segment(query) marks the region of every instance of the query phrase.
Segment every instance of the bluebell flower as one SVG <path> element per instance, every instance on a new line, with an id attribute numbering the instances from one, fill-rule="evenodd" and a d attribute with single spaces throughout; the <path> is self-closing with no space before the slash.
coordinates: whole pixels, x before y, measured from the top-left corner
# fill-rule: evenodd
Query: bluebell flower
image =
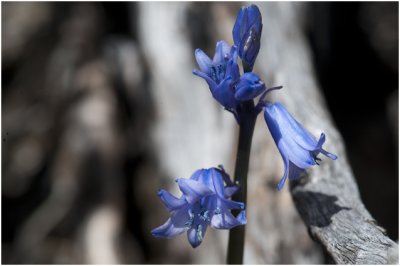
<path id="1" fill-rule="evenodd" d="M 260 47 L 260 42 L 262 27 L 262 19 L 260 11 L 256 5 L 251 5 L 247 7 L 242 7 L 237 17 L 232 31 L 234 43 L 238 48 L 239 57 L 242 59 L 244 69 L 248 69 L 251 71 L 259 51 Z"/>
<path id="2" fill-rule="evenodd" d="M 266 90 L 265 84 L 256 73 L 250 72 L 240 75 L 239 68 L 237 64 L 237 47 L 232 45 L 231 49 L 224 41 L 219 41 L 216 46 L 216 52 L 212 61 L 201 49 L 196 49 L 195 56 L 201 71 L 197 70 L 198 69 L 193 70 L 193 74 L 202 77 L 208 84 L 211 92 L 214 98 L 229 111 L 233 113 L 237 119 L 238 112 L 237 111 L 238 107 L 242 102 L 250 100 L 258 96 Z"/>
<path id="3" fill-rule="evenodd" d="M 239 68 L 237 64 L 237 50 L 236 46 L 230 47 L 225 41 L 219 41 L 216 45 L 215 54 L 212 61 L 201 49 L 196 49 L 195 53 L 195 57 L 201 71 L 195 69 L 192 73 L 203 78 L 204 78 L 208 84 L 211 92 L 214 98 L 228 110 L 236 110 L 238 103 L 234 96 L 234 86 L 240 78 Z"/>
<path id="4" fill-rule="evenodd" d="M 238 186 L 234 185 L 227 174 L 223 170 L 215 168 L 197 170 L 189 179 L 181 178 L 175 180 L 183 194 L 179 199 L 164 190 L 159 190 L 158 195 L 172 216 L 162 225 L 150 231 L 155 237 L 171 238 L 187 231 L 187 238 L 193 248 L 199 246 L 202 242 L 208 226 L 217 229 L 229 229 L 246 223 L 245 208 L 244 203 L 229 200 L 230 196 L 238 191 Z M 233 216 L 231 212 L 232 208 L 242 210 L 237 217 Z M 224 180 L 226 184 L 224 187 Z"/>
<path id="5" fill-rule="evenodd" d="M 304 170 L 309 167 L 318 164 L 319 158 L 317 157 L 320 152 L 333 160 L 337 160 L 337 156 L 330 153 L 323 149 L 322 146 L 325 141 L 325 134 L 321 133 L 319 140 L 317 141 L 314 136 L 301 126 L 290 114 L 281 103 L 278 102 L 273 104 L 267 102 L 264 111 L 264 117 L 267 125 L 284 161 L 284 174 L 278 185 L 278 191 L 282 188 L 288 176 L 290 181 L 291 180 L 297 179 Z"/>

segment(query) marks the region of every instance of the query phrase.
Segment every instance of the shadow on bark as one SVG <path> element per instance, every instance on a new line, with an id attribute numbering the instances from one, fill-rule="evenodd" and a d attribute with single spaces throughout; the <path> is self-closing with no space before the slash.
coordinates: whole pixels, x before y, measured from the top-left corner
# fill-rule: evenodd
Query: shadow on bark
<path id="1" fill-rule="evenodd" d="M 304 220 L 306 224 L 319 227 L 325 227 L 332 223 L 332 218 L 334 215 L 342 210 L 350 210 L 351 208 L 341 206 L 335 203 L 339 199 L 335 196 L 332 196 L 321 193 L 308 191 L 306 192 L 297 192 L 294 201 L 298 209 L 301 216 Z M 306 206 L 307 210 L 304 208 Z"/>

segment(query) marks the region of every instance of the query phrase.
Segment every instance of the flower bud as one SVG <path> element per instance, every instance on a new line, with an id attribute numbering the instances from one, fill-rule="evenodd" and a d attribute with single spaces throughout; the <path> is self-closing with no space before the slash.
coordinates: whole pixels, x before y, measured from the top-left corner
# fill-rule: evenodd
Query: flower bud
<path id="1" fill-rule="evenodd" d="M 239 56 L 242 60 L 245 72 L 250 72 L 252 69 L 260 48 L 260 42 L 262 27 L 262 19 L 260 11 L 256 5 L 251 5 L 247 7 L 242 7 L 238 15 L 232 32 L 233 36 L 234 44 L 238 47 L 239 51 Z"/>
<path id="2" fill-rule="evenodd" d="M 266 88 L 264 83 L 256 74 L 252 72 L 249 72 L 242 75 L 239 82 L 236 86 L 235 93 L 235 99 L 239 100 L 240 101 L 245 101 L 250 100 L 256 97 L 262 93 Z"/>

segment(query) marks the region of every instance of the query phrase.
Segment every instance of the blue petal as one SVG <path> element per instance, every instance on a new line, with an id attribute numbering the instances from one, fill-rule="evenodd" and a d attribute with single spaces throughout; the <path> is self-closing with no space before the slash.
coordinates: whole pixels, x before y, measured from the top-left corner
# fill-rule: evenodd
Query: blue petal
<path id="1" fill-rule="evenodd" d="M 258 31 L 257 33 L 256 26 L 252 26 L 244 36 L 239 46 L 239 55 L 241 56 L 242 60 L 244 63 L 252 68 L 260 49 L 260 35 Z"/>
<path id="2" fill-rule="evenodd" d="M 219 171 L 223 179 L 227 186 L 233 186 L 234 184 L 229 175 L 225 170 L 223 166 L 224 165 L 219 165 L 217 169 L 215 170 Z"/>
<path id="3" fill-rule="evenodd" d="M 289 162 L 287 158 L 287 157 L 282 154 L 280 155 L 282 156 L 284 163 L 284 174 L 281 179 L 278 185 L 278 191 L 282 189 L 284 185 L 288 175 L 289 167 Z"/>
<path id="4" fill-rule="evenodd" d="M 226 172 L 222 165 L 218 165 L 219 168 L 215 168 L 216 171 L 218 171 L 226 185 L 225 189 L 224 187 L 224 192 L 225 198 L 228 198 L 235 194 L 241 188 L 233 182 L 230 177 Z"/>
<path id="5" fill-rule="evenodd" d="M 241 202 L 234 201 L 226 199 L 219 199 L 221 203 L 221 207 L 223 205 L 224 208 L 229 209 L 239 209 L 243 210 L 245 208 L 245 204 Z"/>
<path id="6" fill-rule="evenodd" d="M 269 107 L 269 109 L 273 108 L 274 115 L 275 119 L 279 121 L 280 126 L 285 129 L 285 134 L 289 134 L 291 138 L 293 138 L 300 146 L 309 151 L 313 151 L 317 148 L 318 144 L 314 136 L 302 127 L 293 117 L 279 101 Z"/>
<path id="7" fill-rule="evenodd" d="M 236 218 L 239 222 L 243 225 L 247 223 L 246 212 L 245 210 L 244 210 L 240 212 Z"/>
<path id="8" fill-rule="evenodd" d="M 198 76 L 206 80 L 207 83 L 212 94 L 214 94 L 215 90 L 217 89 L 217 85 L 214 80 L 213 80 L 206 74 L 195 69 L 195 70 L 192 71 L 193 74 Z"/>
<path id="9" fill-rule="evenodd" d="M 296 142 L 296 138 L 300 138 L 293 129 L 291 124 L 287 122 L 287 116 L 282 115 L 280 105 L 274 104 L 270 104 L 265 107 L 264 113 L 264 117 L 273 138 L 278 147 L 279 150 L 283 157 L 285 157 L 296 165 L 301 168 L 306 168 L 310 166 L 315 164 L 314 158 L 311 153 L 303 148 Z M 299 130 L 297 133 L 301 133 Z"/>
<path id="10" fill-rule="evenodd" d="M 199 241 L 197 238 L 197 235 L 196 228 L 190 228 L 187 232 L 187 237 L 189 242 L 193 248 L 194 248 L 198 247 L 201 243 L 203 241 Z"/>
<path id="11" fill-rule="evenodd" d="M 245 213 L 243 210 L 236 219 L 229 211 L 225 210 L 219 214 L 214 214 L 211 220 L 211 227 L 215 228 L 216 229 L 231 229 L 237 226 L 242 225 L 246 223 Z"/>
<path id="12" fill-rule="evenodd" d="M 192 175 L 190 178 L 191 179 L 197 181 L 199 181 L 200 176 L 201 176 L 204 171 L 204 169 L 198 169 L 200 170 L 196 170 Z"/>
<path id="13" fill-rule="evenodd" d="M 234 64 L 237 64 L 238 54 L 238 47 L 235 45 L 233 45 L 230 50 L 230 57 L 229 55 L 230 60 L 232 60 Z"/>
<path id="14" fill-rule="evenodd" d="M 171 218 L 169 218 L 166 223 L 165 223 L 159 227 L 156 228 L 151 231 L 152 235 L 156 237 L 171 238 L 184 232 L 187 229 L 184 227 L 176 227 L 173 223 Z"/>
<path id="15" fill-rule="evenodd" d="M 214 168 L 211 168 L 209 173 L 212 179 L 213 184 L 215 192 L 219 197 L 224 198 L 224 184 L 222 176 L 218 170 Z"/>
<path id="16" fill-rule="evenodd" d="M 225 78 L 229 77 L 228 76 L 232 77 L 233 80 L 239 79 L 240 78 L 240 74 L 239 67 L 237 63 L 238 52 L 236 46 L 232 46 L 230 54 L 230 58 L 227 64 L 226 69 Z"/>
<path id="17" fill-rule="evenodd" d="M 201 71 L 207 74 L 208 74 L 212 65 L 212 62 L 210 58 L 200 49 L 196 49 L 195 52 L 195 57 L 197 62 L 199 66 Z"/>
<path id="18" fill-rule="evenodd" d="M 201 223 L 191 228 L 187 231 L 187 237 L 189 242 L 193 248 L 195 248 L 199 246 L 201 244 L 206 232 L 207 226 L 206 224 L 202 223 Z"/>
<path id="19" fill-rule="evenodd" d="M 189 204 L 187 204 L 182 207 L 172 212 L 171 219 L 175 227 L 183 228 L 187 228 L 187 223 L 190 218 L 190 208 Z"/>
<path id="20" fill-rule="evenodd" d="M 219 198 L 216 194 L 212 195 L 211 195 L 205 198 L 205 202 L 204 200 L 202 207 L 205 209 L 211 211 L 209 212 L 214 212 L 214 210 L 220 206 L 221 206 L 221 204 Z"/>
<path id="21" fill-rule="evenodd" d="M 214 187 L 211 175 L 210 174 L 210 169 L 201 169 L 200 174 L 198 174 L 198 176 L 197 181 L 198 181 L 207 187 L 212 191 L 214 191 Z"/>
<path id="22" fill-rule="evenodd" d="M 247 18 L 248 20 L 247 25 L 250 26 L 254 25 L 257 26 L 256 29 L 259 32 L 261 32 L 262 22 L 262 17 L 260 12 L 257 6 L 255 5 L 251 5 L 246 9 L 248 10 L 248 14 Z"/>
<path id="23" fill-rule="evenodd" d="M 237 103 L 235 98 L 234 97 L 233 87 L 232 85 L 233 81 L 232 77 L 228 77 L 222 81 L 212 93 L 214 98 L 221 104 L 226 108 L 230 109 L 228 108 L 234 109 L 237 107 Z"/>
<path id="24" fill-rule="evenodd" d="M 257 6 L 253 5 L 241 9 L 238 15 L 234 25 L 232 33 L 235 45 L 239 47 L 239 56 L 242 58 L 243 66 L 251 70 L 259 51 L 260 47 L 260 42 L 262 27 L 262 19 L 261 14 Z"/>
<path id="25" fill-rule="evenodd" d="M 226 61 L 228 61 L 231 48 L 230 47 L 225 41 L 218 41 L 216 45 L 215 52 L 215 54 L 212 62 L 215 64 L 218 64 L 223 63 Z"/>
<path id="26" fill-rule="evenodd" d="M 258 96 L 265 91 L 266 88 L 264 82 L 260 79 L 258 75 L 252 72 L 250 72 L 242 75 L 239 82 L 236 87 L 235 96 L 236 99 L 242 101 L 246 101 L 254 98 Z"/>
<path id="27" fill-rule="evenodd" d="M 279 120 L 280 125 L 284 130 L 287 137 L 284 139 L 291 139 L 295 141 L 299 146 L 305 150 L 310 151 L 318 151 L 322 153 L 328 157 L 334 160 L 338 157 L 337 156 L 326 151 L 322 147 L 325 141 L 325 135 L 326 134 L 322 133 L 318 142 L 315 140 L 314 136 L 301 126 L 291 115 L 280 102 L 274 103 L 274 109 L 275 111 L 274 116 L 276 120 Z M 314 165 L 314 159 L 311 153 L 309 157 L 307 154 L 307 161 L 308 165 Z M 302 168 L 306 168 L 299 164 L 299 162 L 295 163 L 296 165 Z M 293 162 L 292 158 L 288 158 Z"/>
<path id="28" fill-rule="evenodd" d="M 333 160 L 336 160 L 337 158 L 337 156 L 333 154 L 328 152 L 325 150 L 321 148 L 320 151 L 321 153 Z"/>
<path id="29" fill-rule="evenodd" d="M 289 176 L 288 174 L 289 180 L 295 180 L 300 178 L 302 173 L 305 172 L 304 169 L 298 167 L 294 164 L 291 161 L 289 164 Z"/>
<path id="30" fill-rule="evenodd" d="M 337 156 L 333 154 L 328 152 L 322 148 L 323 143 L 324 145 L 325 139 L 325 134 L 323 133 L 321 133 L 320 138 L 317 145 L 318 148 L 321 153 L 333 160 L 336 160 L 337 158 Z"/>
<path id="31" fill-rule="evenodd" d="M 201 198 L 211 194 L 214 192 L 210 190 L 210 189 L 203 184 L 197 181 L 189 179 L 180 178 L 175 181 L 177 182 L 180 189 L 183 193 L 185 196 L 189 204 L 193 204 Z"/>
<path id="32" fill-rule="evenodd" d="M 326 141 L 326 137 L 324 133 L 321 133 L 320 137 L 317 143 L 317 148 L 322 148 L 322 146 L 325 142 Z"/>
<path id="33" fill-rule="evenodd" d="M 288 157 L 289 161 L 293 162 L 295 165 L 301 168 L 305 169 L 316 164 L 313 154 L 309 151 L 304 149 L 295 142 L 293 138 L 287 137 L 285 137 L 280 140 L 279 141 L 277 145 L 280 152 L 286 156 Z"/>
<path id="34" fill-rule="evenodd" d="M 226 197 L 230 197 L 238 192 L 240 188 L 238 187 L 240 186 L 233 185 L 231 186 L 226 186 L 224 189 L 225 198 Z"/>
<path id="35" fill-rule="evenodd" d="M 246 33 L 253 26 L 254 26 L 256 31 L 260 34 L 261 34 L 262 26 L 262 17 L 260 12 L 257 6 L 255 5 L 251 5 L 247 7 L 242 7 L 237 16 L 233 29 L 232 33 L 235 45 L 237 45 L 238 46 L 244 37 Z"/>
<path id="36" fill-rule="evenodd" d="M 187 203 L 184 197 L 179 198 L 179 199 L 174 196 L 168 192 L 162 189 L 160 191 L 159 189 L 158 195 L 168 210 L 168 211 L 172 211 L 181 207 Z"/>
<path id="37" fill-rule="evenodd" d="M 233 215 L 229 213 L 230 214 L 224 214 L 220 213 L 222 214 L 217 214 L 212 217 L 211 222 L 211 227 L 217 229 L 230 229 L 241 224 L 237 221 Z"/>
<path id="38" fill-rule="evenodd" d="M 247 14 L 246 13 L 246 8 L 244 7 L 242 7 L 239 12 L 236 19 L 233 29 L 232 34 L 233 36 L 234 44 L 238 46 L 240 43 L 241 39 L 245 32 L 245 27 L 243 27 L 244 22 L 245 24 L 245 19 L 244 19 Z"/>
<path id="39" fill-rule="evenodd" d="M 157 237 L 171 238 L 184 232 L 187 228 L 187 222 L 189 219 L 189 210 L 188 205 L 186 205 L 175 211 L 173 211 L 171 218 L 168 219 L 167 222 L 151 231 L 152 234 Z"/>

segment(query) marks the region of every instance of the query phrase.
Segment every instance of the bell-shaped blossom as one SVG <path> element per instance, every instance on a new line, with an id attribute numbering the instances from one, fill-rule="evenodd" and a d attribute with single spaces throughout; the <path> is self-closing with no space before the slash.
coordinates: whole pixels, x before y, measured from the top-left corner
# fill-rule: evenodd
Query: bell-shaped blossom
<path id="1" fill-rule="evenodd" d="M 219 41 L 216 45 L 215 54 L 212 61 L 201 49 L 196 49 L 195 53 L 195 57 L 200 69 L 200 71 L 196 69 L 192 73 L 205 79 L 209 86 L 211 92 L 214 98 L 228 110 L 236 110 L 238 103 L 234 96 L 235 87 L 234 86 L 240 78 L 239 68 L 237 64 L 237 46 L 229 47 L 227 43 L 223 41 Z"/>
<path id="2" fill-rule="evenodd" d="M 236 46 L 229 47 L 224 41 L 219 41 L 216 46 L 216 52 L 212 61 L 201 49 L 196 49 L 195 53 L 195 57 L 201 71 L 194 69 L 193 74 L 202 77 L 208 84 L 211 92 L 214 98 L 229 111 L 233 113 L 238 120 L 238 107 L 242 102 L 250 100 L 258 96 L 266 90 L 266 87 L 264 83 L 257 74 L 250 72 L 240 75 L 239 68 L 237 64 L 237 59 L 238 55 Z"/>
<path id="3" fill-rule="evenodd" d="M 273 104 L 267 103 L 264 110 L 264 117 L 267 125 L 284 161 L 284 174 L 278 185 L 278 191 L 282 188 L 288 176 L 290 181 L 291 180 L 297 179 L 304 170 L 309 167 L 318 164 L 319 158 L 317 158 L 318 154 L 321 153 L 333 160 L 337 160 L 337 156 L 330 153 L 323 149 L 322 146 L 325 141 L 325 134 L 322 132 L 318 141 L 316 138 L 299 124 L 285 108 L 281 103 L 278 102 Z"/>
<path id="4" fill-rule="evenodd" d="M 260 41 L 262 29 L 262 17 L 260 11 L 256 5 L 251 5 L 247 7 L 242 7 L 238 14 L 237 18 L 232 31 L 234 43 L 238 48 L 239 57 L 242 59 L 243 65 L 245 69 L 249 69 L 251 71 L 257 56 L 260 49 Z"/>
<path id="5" fill-rule="evenodd" d="M 181 178 L 175 180 L 183 194 L 179 199 L 164 190 L 159 190 L 158 195 L 172 216 L 162 225 L 150 231 L 155 237 L 171 238 L 186 231 L 188 240 L 194 249 L 201 244 L 208 226 L 217 229 L 229 229 L 246 223 L 245 208 L 244 203 L 229 200 L 229 197 L 237 191 L 238 187 L 232 183 L 229 177 L 222 169 L 214 168 L 197 170 L 189 179 Z M 232 208 L 242 210 L 236 217 L 231 213 Z M 223 184 L 225 180 L 226 186 Z"/>

